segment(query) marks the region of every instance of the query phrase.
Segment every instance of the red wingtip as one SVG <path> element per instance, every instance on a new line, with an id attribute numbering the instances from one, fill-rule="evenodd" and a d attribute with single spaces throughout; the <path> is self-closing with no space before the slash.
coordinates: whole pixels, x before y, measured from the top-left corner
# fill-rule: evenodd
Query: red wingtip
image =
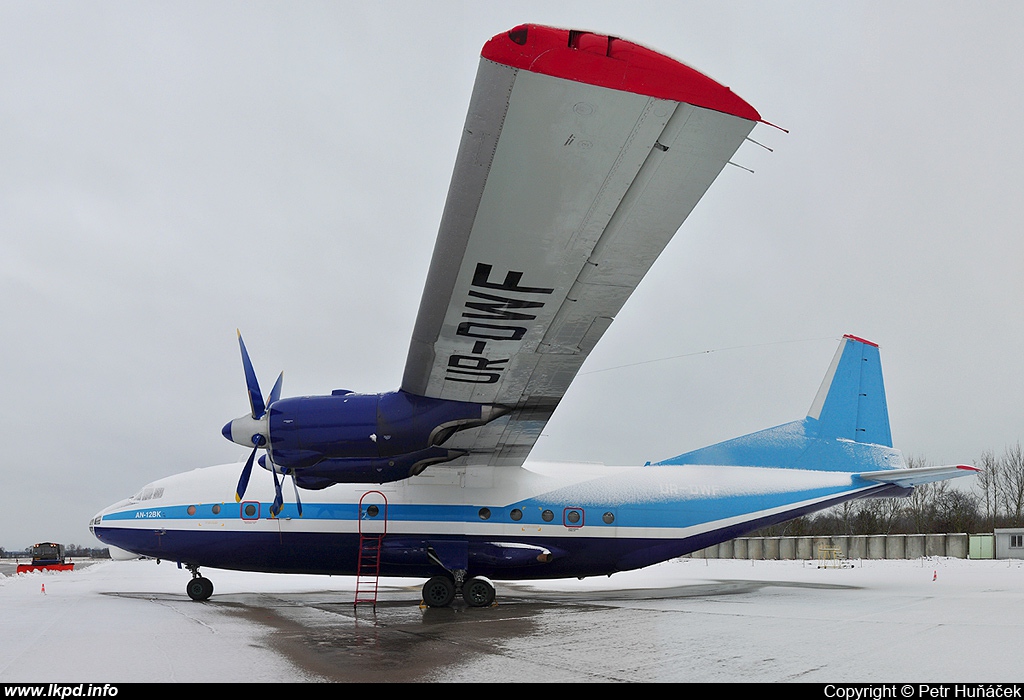
<path id="1" fill-rule="evenodd" d="M 968 465 L 957 465 L 956 469 L 960 469 L 970 471 L 979 472 L 982 471 L 978 468 Z"/>
<path id="2" fill-rule="evenodd" d="M 763 121 L 755 109 L 725 86 L 682 63 L 642 46 L 619 38 L 582 31 L 560 29 L 532 24 L 524 24 L 494 37 L 484 45 L 481 55 L 486 59 L 516 68 L 565 79 L 657 98 L 683 102 L 758 122 Z"/>

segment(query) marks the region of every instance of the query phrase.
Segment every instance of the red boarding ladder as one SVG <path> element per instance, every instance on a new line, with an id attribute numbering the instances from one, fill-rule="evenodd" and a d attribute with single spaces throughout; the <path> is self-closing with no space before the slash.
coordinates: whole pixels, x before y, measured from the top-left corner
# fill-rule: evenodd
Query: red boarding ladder
<path id="1" fill-rule="evenodd" d="M 385 495 L 379 491 L 368 491 L 360 497 L 358 514 L 359 550 L 358 556 L 356 588 L 354 602 L 354 606 L 364 603 L 371 603 L 375 611 L 377 598 L 380 567 L 380 556 L 382 541 L 386 534 L 388 502 Z"/>

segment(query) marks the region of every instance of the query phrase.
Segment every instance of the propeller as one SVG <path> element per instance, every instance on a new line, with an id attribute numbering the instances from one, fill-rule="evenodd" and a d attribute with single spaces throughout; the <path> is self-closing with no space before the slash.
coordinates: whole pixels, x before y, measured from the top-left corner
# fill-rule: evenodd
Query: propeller
<path id="1" fill-rule="evenodd" d="M 237 418 L 224 426 L 221 433 L 229 440 L 247 446 L 252 445 L 252 450 L 241 473 L 235 492 L 236 503 L 241 501 L 248 486 L 257 451 L 262 448 L 269 448 L 269 407 L 280 398 L 283 379 L 283 371 L 278 378 L 265 402 L 254 369 L 240 332 L 237 331 L 250 406 L 250 415 Z M 275 481 L 275 497 L 270 513 L 276 517 L 283 507 L 283 498 L 280 481 L 268 452 L 266 456 Z M 298 500 L 297 484 L 295 485 L 297 504 Z M 298 504 L 299 512 L 301 517 L 301 504 Z M 261 457 L 260 464 L 265 464 Z"/>

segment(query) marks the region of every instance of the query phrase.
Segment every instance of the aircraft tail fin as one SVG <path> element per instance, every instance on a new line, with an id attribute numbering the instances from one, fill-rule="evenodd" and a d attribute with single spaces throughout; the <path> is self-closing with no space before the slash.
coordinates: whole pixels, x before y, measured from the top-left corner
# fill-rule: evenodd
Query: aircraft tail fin
<path id="1" fill-rule="evenodd" d="M 844 335 L 806 418 L 760 431 L 683 454 L 657 463 L 661 465 L 682 464 L 724 465 L 789 468 L 831 471 L 870 472 L 906 468 L 900 451 L 893 449 L 878 348 L 876 344 L 851 335 Z"/>
<path id="2" fill-rule="evenodd" d="M 819 438 L 839 438 L 891 447 L 892 442 L 878 347 L 875 343 L 850 335 L 844 336 L 807 415 L 808 428 L 815 429 Z"/>

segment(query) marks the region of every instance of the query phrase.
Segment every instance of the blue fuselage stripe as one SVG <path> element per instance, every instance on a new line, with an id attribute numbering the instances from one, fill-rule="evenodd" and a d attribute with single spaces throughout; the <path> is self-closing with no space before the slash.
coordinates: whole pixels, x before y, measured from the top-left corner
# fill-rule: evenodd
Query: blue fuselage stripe
<path id="1" fill-rule="evenodd" d="M 391 504 L 387 506 L 387 519 L 389 523 L 412 522 L 463 523 L 516 523 L 520 525 L 551 525 L 552 519 L 545 519 L 545 511 L 549 511 L 556 524 L 561 523 L 565 509 L 579 509 L 584 511 L 586 527 L 603 527 L 683 528 L 781 507 L 794 503 L 825 498 L 851 490 L 851 486 L 831 486 L 801 491 L 735 496 L 686 498 L 630 504 L 555 503 L 538 499 L 529 499 L 506 506 L 487 506 L 490 512 L 486 520 L 480 517 L 481 505 L 461 505 Z M 191 506 L 177 505 L 130 509 L 103 515 L 103 522 L 130 520 L 169 521 L 234 521 L 242 518 L 242 507 L 246 504 L 224 503 Z M 324 504 L 308 503 L 303 505 L 302 521 L 323 521 L 356 522 L 359 513 L 358 504 L 332 503 Z M 287 503 L 281 518 L 300 518 L 295 504 Z M 269 502 L 259 504 L 258 513 L 265 518 L 270 506 Z M 512 520 L 511 513 L 515 509 L 522 513 L 520 520 Z M 615 517 L 609 523 L 602 517 L 607 511 Z"/>

